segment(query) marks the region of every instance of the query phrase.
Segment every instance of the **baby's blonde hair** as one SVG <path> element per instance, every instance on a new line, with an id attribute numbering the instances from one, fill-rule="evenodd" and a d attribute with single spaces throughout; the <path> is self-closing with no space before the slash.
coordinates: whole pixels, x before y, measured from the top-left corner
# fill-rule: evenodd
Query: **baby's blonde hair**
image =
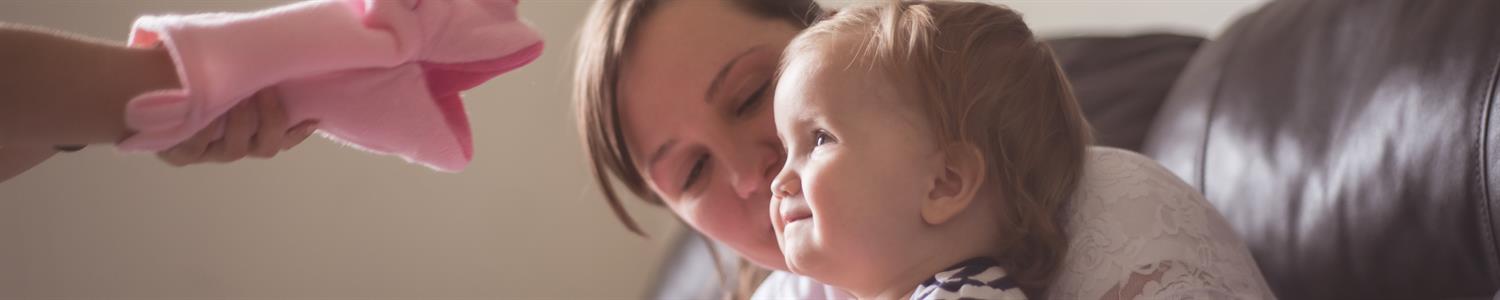
<path id="1" fill-rule="evenodd" d="M 841 10 L 801 33 L 788 47 L 783 63 L 792 61 L 800 54 L 822 51 L 853 51 L 825 57 L 851 57 L 846 67 L 868 69 L 890 79 L 917 107 L 926 113 L 943 145 L 955 141 L 976 147 L 983 154 L 988 174 L 985 184 L 1000 187 L 1001 243 L 994 255 L 1028 295 L 1041 296 L 1051 282 L 1067 246 L 1059 215 L 1062 205 L 1070 198 L 1082 174 L 1086 148 L 1091 142 L 1091 131 L 1064 75 L 1049 47 L 1037 40 L 1019 14 L 1005 7 L 991 4 L 948 1 L 902 1 L 879 6 L 858 7 Z"/>

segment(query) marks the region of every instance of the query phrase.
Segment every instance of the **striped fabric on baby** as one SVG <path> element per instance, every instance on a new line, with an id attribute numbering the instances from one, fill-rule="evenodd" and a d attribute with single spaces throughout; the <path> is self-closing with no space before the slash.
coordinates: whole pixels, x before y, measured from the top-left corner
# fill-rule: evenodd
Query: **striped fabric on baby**
<path id="1" fill-rule="evenodd" d="M 912 294 L 911 300 L 988 300 L 992 299 L 1015 300 L 1027 299 L 1024 293 L 1008 277 L 1004 269 L 1000 267 L 995 260 L 985 257 L 979 257 L 966 260 L 950 268 L 946 271 L 938 273 L 921 284 Z"/>

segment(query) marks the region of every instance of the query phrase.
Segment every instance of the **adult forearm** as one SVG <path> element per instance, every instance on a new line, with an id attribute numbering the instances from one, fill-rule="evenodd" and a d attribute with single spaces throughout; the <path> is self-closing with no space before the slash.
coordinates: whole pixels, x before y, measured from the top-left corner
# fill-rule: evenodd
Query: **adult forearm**
<path id="1" fill-rule="evenodd" d="M 159 49 L 130 49 L 115 43 L 49 30 L 12 25 L 0 24 L 0 65 L 6 66 L 0 69 L 0 145 L 33 147 L 47 145 L 109 143 L 117 142 L 130 134 L 123 120 L 125 104 L 132 98 L 144 92 L 177 87 L 177 81 L 173 63 L 166 51 Z"/>

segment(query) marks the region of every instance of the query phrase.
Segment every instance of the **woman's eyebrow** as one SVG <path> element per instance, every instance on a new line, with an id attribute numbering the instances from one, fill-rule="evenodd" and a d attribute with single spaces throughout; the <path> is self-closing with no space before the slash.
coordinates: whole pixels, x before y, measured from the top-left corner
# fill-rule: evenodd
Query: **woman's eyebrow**
<path id="1" fill-rule="evenodd" d="M 650 157 L 648 161 L 647 166 L 654 169 L 656 164 L 662 159 L 677 142 L 675 139 L 668 141 L 664 143 L 656 149 Z"/>
<path id="2" fill-rule="evenodd" d="M 724 65 L 711 82 L 705 94 L 704 99 L 705 102 L 710 102 L 714 95 L 716 95 L 723 81 L 727 76 L 730 70 L 744 57 L 754 52 L 759 49 L 763 48 L 763 45 L 758 45 L 748 49 L 737 55 Z"/>

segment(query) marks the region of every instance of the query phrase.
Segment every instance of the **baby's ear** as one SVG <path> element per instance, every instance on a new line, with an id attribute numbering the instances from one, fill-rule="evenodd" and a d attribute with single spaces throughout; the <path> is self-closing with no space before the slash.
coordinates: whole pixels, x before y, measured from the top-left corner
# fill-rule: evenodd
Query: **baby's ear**
<path id="1" fill-rule="evenodd" d="M 935 179 L 933 187 L 928 196 L 923 202 L 921 216 L 928 225 L 936 225 L 943 224 L 959 214 L 970 206 L 984 182 L 986 174 L 986 163 L 979 149 L 971 144 L 965 143 L 951 143 L 944 152 L 942 170 Z"/>

